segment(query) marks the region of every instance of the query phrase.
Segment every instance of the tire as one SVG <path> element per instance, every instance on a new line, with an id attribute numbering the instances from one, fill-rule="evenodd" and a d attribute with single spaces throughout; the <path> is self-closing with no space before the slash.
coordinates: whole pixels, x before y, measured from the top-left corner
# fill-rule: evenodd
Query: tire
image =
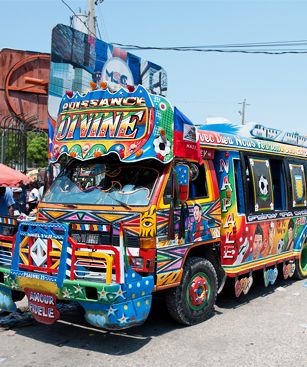
<path id="1" fill-rule="evenodd" d="M 307 243 L 306 240 L 302 246 L 299 259 L 298 258 L 295 262 L 295 268 L 294 277 L 299 280 L 303 279 L 307 277 Z"/>
<path id="2" fill-rule="evenodd" d="M 213 315 L 217 293 L 218 285 L 217 277 L 215 269 L 211 262 L 205 259 L 198 257 L 191 257 L 187 259 L 183 269 L 183 274 L 180 286 L 169 289 L 166 294 L 166 303 L 168 312 L 173 319 L 179 323 L 186 325 L 193 325 L 201 322 L 209 318 Z"/>

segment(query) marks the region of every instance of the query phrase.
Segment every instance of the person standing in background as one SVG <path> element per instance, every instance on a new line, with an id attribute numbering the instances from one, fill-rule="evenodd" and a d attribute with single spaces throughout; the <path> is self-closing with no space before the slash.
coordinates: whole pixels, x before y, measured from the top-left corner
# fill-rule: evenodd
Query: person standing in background
<path id="1" fill-rule="evenodd" d="M 14 214 L 14 210 L 13 206 L 15 203 L 14 199 L 13 198 L 12 190 L 10 188 L 6 187 L 0 187 L 0 216 L 13 216 Z"/>

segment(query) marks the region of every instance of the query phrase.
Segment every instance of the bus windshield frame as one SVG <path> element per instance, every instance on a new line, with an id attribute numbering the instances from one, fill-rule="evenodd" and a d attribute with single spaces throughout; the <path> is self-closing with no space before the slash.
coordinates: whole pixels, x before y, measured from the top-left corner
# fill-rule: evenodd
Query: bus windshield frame
<path id="1" fill-rule="evenodd" d="M 135 206 L 148 206 L 152 199 L 158 180 L 161 175 L 163 168 L 158 162 L 147 161 L 142 164 L 130 164 L 112 160 L 105 158 L 100 158 L 87 161 L 71 160 L 56 178 L 44 196 L 42 202 L 48 204 L 81 205 L 118 206 L 123 206 L 129 208 Z"/>

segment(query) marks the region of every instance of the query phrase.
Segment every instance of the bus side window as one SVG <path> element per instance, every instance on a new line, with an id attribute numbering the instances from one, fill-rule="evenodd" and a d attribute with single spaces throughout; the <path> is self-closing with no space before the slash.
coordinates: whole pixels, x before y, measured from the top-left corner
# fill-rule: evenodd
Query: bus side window
<path id="1" fill-rule="evenodd" d="M 206 177 L 205 167 L 202 163 L 202 165 L 200 165 L 192 163 L 190 165 L 190 172 L 189 193 L 189 200 L 197 198 L 201 198 L 208 197 L 208 189 Z"/>
<path id="2" fill-rule="evenodd" d="M 293 163 L 289 163 L 289 169 L 291 181 L 291 183 L 292 199 L 291 197 L 293 207 L 307 207 L 306 181 L 306 178 L 304 169 L 304 165 L 299 162 L 295 162 Z"/>
<path id="3" fill-rule="evenodd" d="M 269 159 L 257 157 L 248 157 L 249 167 L 251 175 L 252 181 L 252 189 L 250 193 L 253 195 L 253 212 L 260 212 L 274 210 L 274 196 L 272 180 L 271 169 Z"/>
<path id="4" fill-rule="evenodd" d="M 242 176 L 242 172 L 241 163 L 239 159 L 235 159 L 234 162 L 235 181 L 236 195 L 237 209 L 238 213 L 244 213 L 245 204 L 244 201 L 244 193 Z"/>
<path id="5" fill-rule="evenodd" d="M 283 167 L 282 161 L 280 160 L 270 160 L 271 173 L 272 177 L 272 182 L 274 201 L 274 209 L 277 210 L 286 210 L 287 204 L 286 189 L 286 185 Z"/>

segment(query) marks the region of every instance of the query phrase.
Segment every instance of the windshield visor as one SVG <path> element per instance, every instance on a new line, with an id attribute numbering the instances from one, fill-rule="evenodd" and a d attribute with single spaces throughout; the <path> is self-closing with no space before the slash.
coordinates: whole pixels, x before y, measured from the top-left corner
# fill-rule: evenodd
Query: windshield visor
<path id="1" fill-rule="evenodd" d="M 159 176 L 159 169 L 139 165 L 137 166 L 119 163 L 109 163 L 102 160 L 89 161 L 85 162 L 75 161 L 67 165 L 67 166 L 56 179 L 44 197 L 43 202 L 48 203 L 75 204 L 103 205 L 120 206 L 145 206 L 149 204 L 156 184 Z"/>

